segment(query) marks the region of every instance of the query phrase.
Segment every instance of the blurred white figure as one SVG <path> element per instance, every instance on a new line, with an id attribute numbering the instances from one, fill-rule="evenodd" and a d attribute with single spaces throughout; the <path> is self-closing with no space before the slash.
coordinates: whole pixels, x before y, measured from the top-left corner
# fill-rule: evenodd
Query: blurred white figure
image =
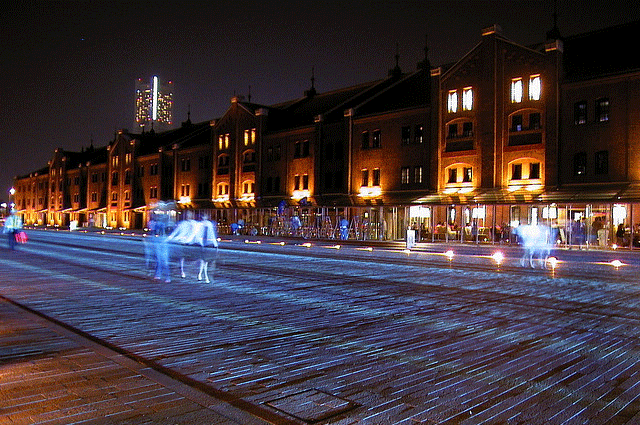
<path id="1" fill-rule="evenodd" d="M 520 262 L 523 267 L 528 263 L 531 268 L 535 268 L 535 261 L 540 262 L 541 268 L 545 268 L 553 246 L 555 242 L 554 232 L 548 226 L 538 225 L 520 225 L 515 230 L 516 235 L 520 238 L 520 242 L 525 250 Z"/>
<path id="2" fill-rule="evenodd" d="M 184 279 L 186 277 L 184 266 L 186 260 L 198 259 L 199 263 L 198 281 L 204 279 L 208 284 L 210 281 L 208 274 L 208 264 L 215 261 L 218 246 L 216 226 L 204 215 L 201 221 L 193 220 L 193 212 L 187 212 L 185 220 L 179 222 L 176 228 L 168 238 L 168 241 L 180 246 L 175 250 L 179 259 L 181 275 Z"/>
<path id="3" fill-rule="evenodd" d="M 202 280 L 203 276 L 206 283 L 210 283 L 208 272 L 209 263 L 212 263 L 215 267 L 218 251 L 217 228 L 216 223 L 209 220 L 209 216 L 203 213 L 201 221 L 197 223 L 198 226 L 196 230 L 196 242 L 200 247 L 200 264 L 198 276 L 198 280 Z"/>
<path id="4" fill-rule="evenodd" d="M 184 266 L 185 260 L 193 257 L 193 253 L 196 237 L 196 232 L 195 227 L 197 226 L 198 222 L 194 220 L 194 213 L 188 210 L 185 214 L 185 219 L 179 222 L 173 232 L 168 236 L 167 241 L 173 244 L 179 244 L 173 248 L 180 265 L 181 278 L 185 278 Z"/>

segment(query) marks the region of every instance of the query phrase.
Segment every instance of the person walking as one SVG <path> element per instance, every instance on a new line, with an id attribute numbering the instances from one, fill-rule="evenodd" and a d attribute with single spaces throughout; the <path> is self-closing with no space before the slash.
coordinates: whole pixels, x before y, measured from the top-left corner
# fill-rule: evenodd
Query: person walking
<path id="1" fill-rule="evenodd" d="M 16 214 L 14 210 L 11 210 L 11 214 L 6 220 L 4 226 L 3 231 L 7 236 L 8 246 L 12 251 L 16 249 L 17 245 L 16 237 L 18 233 L 22 228 L 22 221 L 20 217 Z"/>

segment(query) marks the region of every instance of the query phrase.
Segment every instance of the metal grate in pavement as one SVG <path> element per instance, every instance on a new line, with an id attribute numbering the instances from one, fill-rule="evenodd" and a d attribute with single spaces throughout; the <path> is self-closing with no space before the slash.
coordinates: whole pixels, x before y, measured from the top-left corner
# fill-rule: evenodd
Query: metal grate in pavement
<path id="1" fill-rule="evenodd" d="M 341 398 L 320 390 L 314 389 L 310 389 L 265 402 L 264 404 L 293 417 L 309 423 L 317 422 L 352 409 L 358 406 L 357 403 Z"/>

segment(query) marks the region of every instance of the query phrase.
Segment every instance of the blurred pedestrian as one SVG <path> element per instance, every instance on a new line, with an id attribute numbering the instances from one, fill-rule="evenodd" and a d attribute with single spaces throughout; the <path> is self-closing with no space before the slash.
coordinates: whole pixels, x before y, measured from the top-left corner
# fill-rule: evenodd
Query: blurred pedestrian
<path id="1" fill-rule="evenodd" d="M 203 213 L 201 220 L 198 224 L 198 235 L 196 239 L 198 244 L 200 245 L 200 256 L 199 260 L 200 264 L 198 276 L 198 281 L 204 279 L 206 283 L 210 283 L 208 272 L 209 264 L 212 264 L 214 269 L 216 262 L 218 253 L 217 224 L 215 221 L 210 221 L 208 214 Z"/>
<path id="2" fill-rule="evenodd" d="M 16 237 L 22 228 L 22 220 L 15 212 L 12 208 L 10 215 L 6 220 L 4 224 L 3 233 L 7 234 L 8 247 L 12 250 L 16 249 L 18 243 Z"/>

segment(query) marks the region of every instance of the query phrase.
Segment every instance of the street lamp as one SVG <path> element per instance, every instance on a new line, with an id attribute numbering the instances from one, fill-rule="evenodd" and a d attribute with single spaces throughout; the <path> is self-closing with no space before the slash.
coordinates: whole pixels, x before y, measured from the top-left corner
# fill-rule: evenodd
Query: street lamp
<path id="1" fill-rule="evenodd" d="M 10 210 L 14 208 L 15 204 L 13 201 L 14 201 L 14 197 L 16 190 L 13 186 L 9 190 L 9 208 Z"/>

